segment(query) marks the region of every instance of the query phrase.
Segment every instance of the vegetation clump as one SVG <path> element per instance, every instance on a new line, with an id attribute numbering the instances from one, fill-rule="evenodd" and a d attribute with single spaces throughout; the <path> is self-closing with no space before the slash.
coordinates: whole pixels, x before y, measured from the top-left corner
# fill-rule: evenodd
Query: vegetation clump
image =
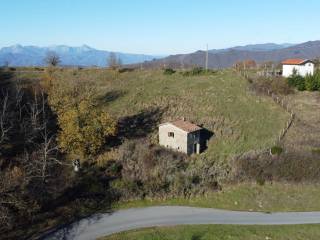
<path id="1" fill-rule="evenodd" d="M 279 146 L 273 146 L 270 150 L 271 154 L 274 155 L 280 155 L 283 151 L 283 149 Z"/>
<path id="2" fill-rule="evenodd" d="M 183 71 L 182 74 L 184 76 L 194 76 L 208 74 L 213 74 L 217 72 L 215 70 L 207 69 L 207 70 L 201 67 L 195 67 L 190 70 L 188 71 Z"/>
<path id="3" fill-rule="evenodd" d="M 114 136 L 116 133 L 116 123 L 106 111 L 102 111 L 97 107 L 96 96 L 96 91 L 94 87 L 79 82 L 73 86 L 59 82 L 54 82 L 54 84 L 49 91 L 49 102 L 57 115 L 60 130 L 58 136 L 58 141 L 60 149 L 69 153 L 82 156 L 94 155 L 98 152 L 105 142 L 107 137 Z"/>
<path id="4" fill-rule="evenodd" d="M 171 75 L 175 73 L 176 71 L 171 68 L 168 68 L 164 69 L 163 73 L 166 75 Z"/>
<path id="5" fill-rule="evenodd" d="M 127 141 L 119 148 L 119 161 L 121 165 L 121 177 L 112 183 L 113 189 L 117 192 L 120 199 L 124 200 L 141 199 L 148 198 L 163 199 L 171 196 L 188 197 L 194 194 L 202 194 L 208 191 L 219 189 L 219 182 L 227 177 L 227 168 L 223 165 L 205 158 L 192 161 L 188 160 L 186 155 L 177 152 L 173 152 L 166 149 L 148 144 L 146 141 Z"/>
<path id="6" fill-rule="evenodd" d="M 257 93 L 264 94 L 268 93 L 270 94 L 272 93 L 282 95 L 287 95 L 293 92 L 291 87 L 288 83 L 285 78 L 279 77 L 250 77 L 247 79 L 250 84 L 250 89 Z"/>
<path id="7" fill-rule="evenodd" d="M 309 91 L 319 91 L 320 89 L 320 71 L 318 70 L 317 70 L 314 75 L 308 75 L 305 77 L 303 77 L 299 75 L 295 72 L 289 77 L 287 79 L 289 85 L 296 88 L 300 91 L 308 90 Z"/>
<path id="8" fill-rule="evenodd" d="M 294 74 L 288 78 L 288 82 L 289 86 L 295 87 L 300 91 L 304 91 L 306 88 L 305 84 L 305 80 L 302 76 L 295 74 Z"/>

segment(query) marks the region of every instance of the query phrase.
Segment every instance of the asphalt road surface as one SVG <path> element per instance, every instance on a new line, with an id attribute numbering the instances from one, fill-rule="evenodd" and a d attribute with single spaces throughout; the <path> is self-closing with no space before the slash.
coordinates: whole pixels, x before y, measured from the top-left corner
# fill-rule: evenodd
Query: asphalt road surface
<path id="1" fill-rule="evenodd" d="M 192 224 L 226 224 L 249 225 L 278 225 L 301 224 L 315 224 L 320 223 L 320 212 L 294 212 L 272 213 L 246 212 L 233 211 L 201 208 L 173 206 L 163 206 L 157 207 L 137 208 L 117 211 L 110 213 L 95 215 L 89 218 L 81 220 L 41 238 L 47 240 L 67 239 L 65 240 L 90 240 L 123 231 L 154 226 L 166 226 Z"/>

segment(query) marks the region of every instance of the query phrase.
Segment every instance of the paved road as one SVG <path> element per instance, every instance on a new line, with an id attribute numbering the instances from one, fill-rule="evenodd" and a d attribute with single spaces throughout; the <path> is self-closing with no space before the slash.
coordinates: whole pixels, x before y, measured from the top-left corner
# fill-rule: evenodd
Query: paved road
<path id="1" fill-rule="evenodd" d="M 297 212 L 275 213 L 242 212 L 222 210 L 201 208 L 170 206 L 164 206 L 162 207 L 157 207 L 139 208 L 117 211 L 111 214 L 102 214 L 93 216 L 70 225 L 68 228 L 64 228 L 43 238 L 52 240 L 61 239 L 66 239 L 89 240 L 123 231 L 146 227 L 157 226 L 164 226 L 188 224 L 230 224 L 253 225 L 275 225 L 298 224 L 311 224 L 320 223 L 320 212 Z"/>

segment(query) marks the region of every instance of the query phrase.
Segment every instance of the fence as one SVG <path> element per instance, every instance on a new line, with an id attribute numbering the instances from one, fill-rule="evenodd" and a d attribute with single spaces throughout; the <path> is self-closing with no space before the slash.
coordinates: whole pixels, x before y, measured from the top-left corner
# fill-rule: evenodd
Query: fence
<path id="1" fill-rule="evenodd" d="M 285 97 L 282 97 L 274 93 L 269 89 L 263 88 L 262 91 L 264 93 L 272 98 L 274 102 L 281 106 L 284 110 L 290 114 L 290 117 L 285 126 L 281 131 L 278 137 L 275 141 L 274 144 L 276 145 L 280 143 L 283 139 L 292 125 L 295 118 L 295 113 L 294 113 Z M 249 80 L 249 76 L 247 72 L 243 71 L 240 71 L 240 75 L 246 79 Z"/>

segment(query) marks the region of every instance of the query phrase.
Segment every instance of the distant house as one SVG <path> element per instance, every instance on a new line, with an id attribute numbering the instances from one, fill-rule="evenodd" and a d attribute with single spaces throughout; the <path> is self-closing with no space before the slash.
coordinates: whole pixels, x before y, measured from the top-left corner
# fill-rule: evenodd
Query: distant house
<path id="1" fill-rule="evenodd" d="M 313 61 L 306 59 L 288 59 L 282 62 L 283 69 L 282 74 L 284 77 L 288 77 L 290 76 L 296 71 L 297 74 L 303 76 L 303 77 L 309 74 L 313 75 L 314 73 L 314 65 Z"/>
<path id="2" fill-rule="evenodd" d="M 202 146 L 201 132 L 202 128 L 190 122 L 183 120 L 179 120 L 165 123 L 159 125 L 159 144 L 165 147 L 190 155 L 195 153 L 198 154 L 201 152 Z"/>
<path id="3" fill-rule="evenodd" d="M 234 64 L 234 67 L 238 70 L 240 70 L 253 69 L 257 67 L 257 63 L 254 60 L 248 59 L 249 60 L 239 61 Z"/>

